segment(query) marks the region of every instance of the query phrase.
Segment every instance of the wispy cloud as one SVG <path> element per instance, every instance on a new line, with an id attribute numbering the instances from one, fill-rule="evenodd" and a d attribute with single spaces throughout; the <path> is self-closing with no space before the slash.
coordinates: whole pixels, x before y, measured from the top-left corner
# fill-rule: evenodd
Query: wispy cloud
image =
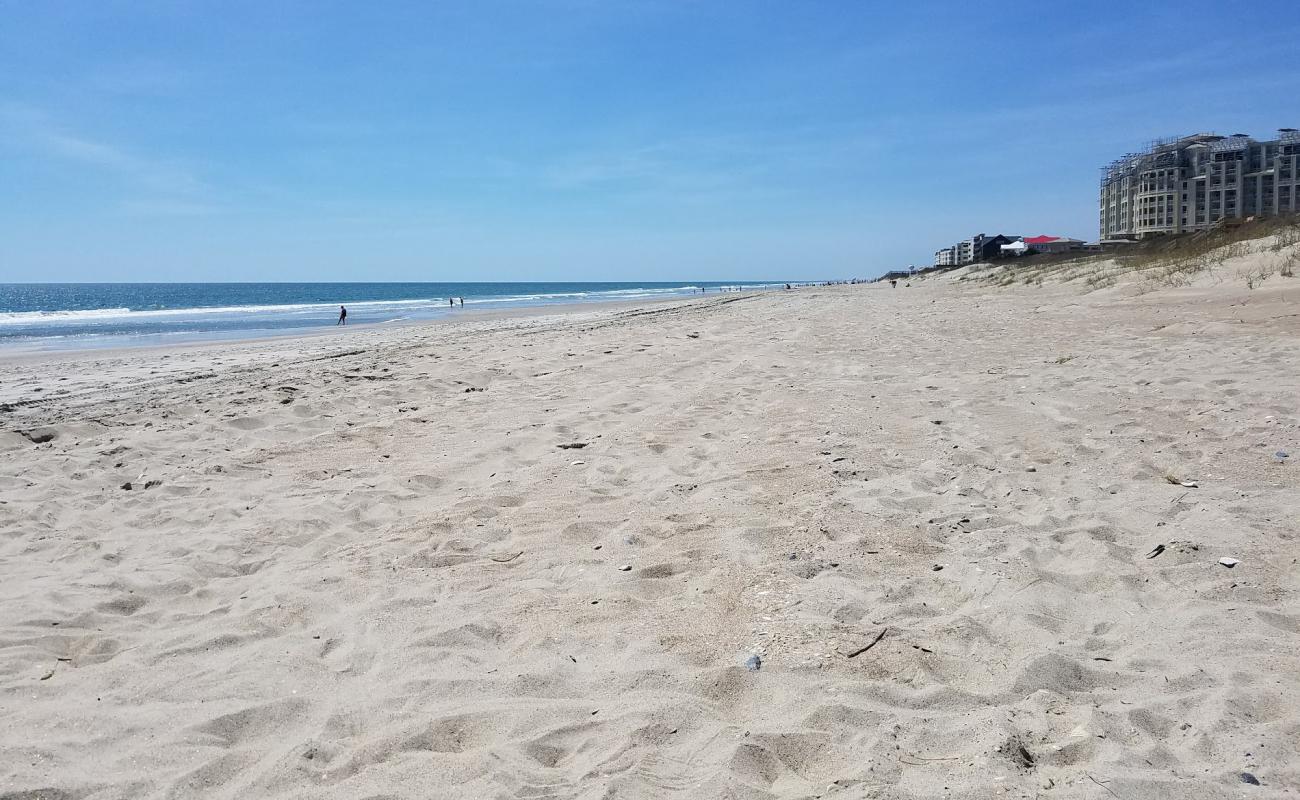
<path id="1" fill-rule="evenodd" d="M 1241 87 L 1240 71 L 1246 63 L 1262 66 L 1266 76 L 1270 68 L 1293 53 L 1300 28 L 1293 26 L 1282 26 L 1267 30 L 1251 29 L 1246 35 L 1215 39 L 1207 38 L 1194 44 L 1179 42 L 1175 51 L 1168 42 L 1160 42 L 1154 49 L 1156 55 L 1098 63 L 1060 81 L 1064 91 L 1075 89 L 1118 89 L 1122 91 L 1147 88 L 1168 88 L 1162 79 L 1182 84 L 1188 75 L 1195 74 L 1198 79 L 1228 78 Z M 1113 32 L 1107 27 L 1103 35 L 1109 35 Z"/>
<path id="2" fill-rule="evenodd" d="M 222 213 L 224 208 L 214 203 L 192 202 L 181 200 L 161 200 L 149 201 L 129 200 L 122 203 L 119 210 L 124 214 L 130 216 L 153 217 L 204 217 Z"/>
<path id="3" fill-rule="evenodd" d="M 116 176 L 122 184 L 124 208 L 206 208 L 215 211 L 215 205 L 211 203 L 209 187 L 190 167 L 176 160 L 145 155 L 112 143 L 88 136 L 54 120 L 44 112 L 30 106 L 0 105 L 0 144 L 51 160 L 81 166 Z"/>
<path id="4" fill-rule="evenodd" d="M 96 91 L 112 95 L 124 95 L 154 97 L 166 97 L 178 95 L 189 87 L 195 80 L 192 73 L 163 62 L 147 60 L 136 60 L 107 65 L 89 74 L 86 79 L 88 86 Z"/>
<path id="5" fill-rule="evenodd" d="M 707 154 L 683 148 L 679 143 L 659 144 L 568 153 L 545 163 L 541 169 L 542 178 L 550 187 L 562 189 L 583 188 L 659 188 L 674 191 L 692 189 L 698 190 L 716 188 L 736 182 L 746 172 L 744 165 L 719 163 Z"/>
<path id="6" fill-rule="evenodd" d="M 667 195 L 680 202 L 708 202 L 721 199 L 751 200 L 760 195 L 785 194 L 826 179 L 831 173 L 842 171 L 844 163 L 855 163 L 886 145 L 883 139 L 859 128 L 822 128 L 792 129 L 773 133 L 756 131 L 704 133 L 656 140 L 578 149 L 541 160 L 538 173 L 543 186 L 559 190 L 594 189 L 610 195 L 620 194 L 643 197 Z"/>

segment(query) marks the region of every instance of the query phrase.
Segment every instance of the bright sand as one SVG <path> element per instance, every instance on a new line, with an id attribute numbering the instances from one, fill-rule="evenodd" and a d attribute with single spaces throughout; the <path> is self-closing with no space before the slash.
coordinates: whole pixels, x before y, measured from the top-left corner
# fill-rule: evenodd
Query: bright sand
<path id="1" fill-rule="evenodd" d="M 1135 294 L 1057 286 L 992 289 L 945 281 L 715 297 L 650 306 L 182 349 L 0 359 L 0 475 L 0 797 L 5 798 L 939 798 L 1283 798 L 1300 790 L 1300 607 L 1297 603 L 1300 460 L 1300 281 L 1276 277 L 1254 293 L 1237 284 Z"/>

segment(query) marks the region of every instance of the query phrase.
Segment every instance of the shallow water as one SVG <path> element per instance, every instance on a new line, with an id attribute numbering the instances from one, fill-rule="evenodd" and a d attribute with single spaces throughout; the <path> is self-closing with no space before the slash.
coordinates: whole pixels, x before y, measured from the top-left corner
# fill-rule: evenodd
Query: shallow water
<path id="1" fill-rule="evenodd" d="M 534 283 L 188 283 L 0 284 L 0 346 L 51 349 L 153 344 L 299 333 L 336 324 L 340 305 L 347 306 L 350 326 L 446 317 L 468 309 L 491 309 L 688 296 L 701 291 L 724 291 L 739 288 L 735 284 L 715 282 L 680 283 L 542 282 Z M 769 288 L 783 284 L 753 283 L 745 288 Z"/>

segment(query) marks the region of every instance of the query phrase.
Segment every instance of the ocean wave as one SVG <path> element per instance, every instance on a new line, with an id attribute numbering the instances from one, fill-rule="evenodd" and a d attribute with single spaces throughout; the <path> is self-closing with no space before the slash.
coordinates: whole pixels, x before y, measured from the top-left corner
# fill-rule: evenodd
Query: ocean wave
<path id="1" fill-rule="evenodd" d="M 79 325 L 97 326 L 114 322 L 143 323 L 188 317 L 210 319 L 218 315 L 266 317 L 271 315 L 296 316 L 318 315 L 332 317 L 340 304 L 348 307 L 350 311 L 380 313 L 387 311 L 404 319 L 408 314 L 422 310 L 435 311 L 449 309 L 448 297 L 404 299 L 245 305 L 181 307 L 158 309 L 107 308 L 0 312 L 0 326 L 32 326 Z M 685 284 L 671 287 L 633 287 L 616 289 L 545 292 L 496 296 L 484 295 L 463 297 L 465 306 L 519 306 L 607 300 L 633 300 L 686 294 L 698 291 L 700 286 Z M 784 285 L 779 283 L 744 284 L 754 290 Z M 736 290 L 736 286 L 708 287 L 714 291 Z"/>
<path id="2" fill-rule="evenodd" d="M 197 307 L 182 307 L 166 309 L 135 309 L 125 308 L 12 312 L 0 312 L 0 324 L 38 324 L 42 322 L 61 323 L 127 318 L 132 320 L 167 317 L 225 314 L 314 313 L 335 312 L 341 304 L 350 308 L 406 307 L 423 305 L 436 306 L 446 303 L 447 298 L 425 298 L 421 299 L 358 301 L 344 301 L 340 303 L 314 303 Z"/>
<path id="3" fill-rule="evenodd" d="M 310 303 L 193 307 L 183 307 L 163 309 L 133 309 L 124 307 L 103 309 L 0 312 L 0 325 L 23 325 L 49 323 L 89 322 L 125 318 L 133 320 L 170 317 L 227 314 L 285 314 L 332 313 L 340 305 L 359 310 L 377 310 L 385 308 L 444 307 L 449 298 L 433 298 L 353 301 L 342 301 L 338 303 Z M 669 288 L 621 289 L 617 290 L 565 292 L 471 297 L 464 298 L 466 304 L 505 304 L 599 297 L 645 297 L 686 292 L 698 287 L 684 286 Z"/>
<path id="4" fill-rule="evenodd" d="M 548 293 L 519 295 L 506 295 L 494 297 L 464 297 L 466 305 L 478 304 L 536 302 L 546 300 L 560 300 L 570 298 L 613 299 L 637 299 L 670 295 L 678 295 L 697 290 L 701 288 L 692 284 L 675 287 L 653 287 L 590 291 Z M 769 284 L 752 284 L 757 289 Z"/>
<path id="5" fill-rule="evenodd" d="M 0 313 L 0 324 L 24 324 L 32 322 L 48 321 L 53 322 L 65 322 L 83 319 L 111 318 L 121 316 L 131 312 L 130 308 L 109 308 L 107 309 L 81 310 L 61 310 Z"/>

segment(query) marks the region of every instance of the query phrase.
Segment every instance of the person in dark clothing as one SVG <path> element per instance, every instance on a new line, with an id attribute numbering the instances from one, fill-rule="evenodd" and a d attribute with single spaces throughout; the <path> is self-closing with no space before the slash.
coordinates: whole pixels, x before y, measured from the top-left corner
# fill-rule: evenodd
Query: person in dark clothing
<path id="1" fill-rule="evenodd" d="M 335 325 L 346 325 L 347 311 L 344 306 L 340 306 L 340 312 L 339 316 L 338 321 Z"/>

